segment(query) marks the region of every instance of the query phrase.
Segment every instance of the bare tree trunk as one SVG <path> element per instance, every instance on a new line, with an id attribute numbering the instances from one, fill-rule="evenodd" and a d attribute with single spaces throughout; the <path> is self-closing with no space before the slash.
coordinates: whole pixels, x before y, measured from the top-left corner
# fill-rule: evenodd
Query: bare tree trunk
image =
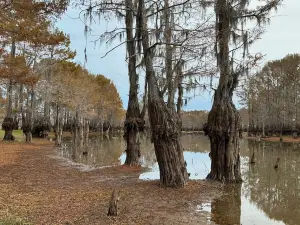
<path id="1" fill-rule="evenodd" d="M 173 78 L 172 59 L 172 45 L 167 43 L 171 43 L 172 35 L 170 23 L 170 16 L 169 0 L 164 0 L 164 6 L 163 15 L 165 27 L 164 32 L 164 38 L 166 43 L 165 58 L 165 66 L 167 83 L 168 97 L 167 106 L 168 106 L 170 110 L 175 111 L 175 106 L 174 102 L 175 96 L 175 91 Z"/>
<path id="2" fill-rule="evenodd" d="M 79 134 L 79 128 L 80 120 L 79 122 L 80 118 L 79 113 L 77 110 L 76 113 L 73 131 L 73 143 L 75 144 L 78 138 Z"/>
<path id="3" fill-rule="evenodd" d="M 133 36 L 133 13 L 132 9 L 134 8 L 132 0 L 125 0 L 126 6 L 130 9 L 126 11 L 126 19 L 125 17 L 126 25 L 127 44 L 128 60 L 128 70 L 130 87 L 129 90 L 129 95 L 128 106 L 126 114 L 126 118 L 124 124 L 124 138 L 126 141 L 126 157 L 125 164 L 131 166 L 136 166 L 140 165 L 139 159 L 141 154 L 140 153 L 140 144 L 138 138 L 139 127 L 142 122 L 140 118 L 140 112 L 138 98 L 138 76 L 136 72 L 136 57 L 135 42 Z"/>
<path id="4" fill-rule="evenodd" d="M 48 101 L 47 100 L 44 104 L 44 116 L 46 121 L 50 123 L 50 105 Z"/>
<path id="5" fill-rule="evenodd" d="M 19 89 L 19 86 L 17 85 L 15 85 L 15 90 L 16 88 L 14 96 L 14 107 L 15 109 L 19 109 L 19 103 L 20 95 L 20 91 L 16 91 Z"/>
<path id="6" fill-rule="evenodd" d="M 143 123 L 144 124 L 140 124 L 143 126 L 139 127 L 140 132 L 141 131 L 144 131 L 145 127 L 145 116 L 147 108 L 147 100 L 148 90 L 147 79 L 145 79 L 144 89 L 143 102 L 143 107 L 140 114 L 140 118 Z"/>
<path id="7" fill-rule="evenodd" d="M 160 180 L 163 185 L 173 187 L 180 187 L 185 185 L 188 180 L 188 176 L 183 155 L 183 150 L 180 139 L 180 134 L 178 126 L 178 118 L 176 112 L 173 112 L 168 108 L 159 92 L 155 77 L 151 53 L 149 47 L 149 40 L 147 24 L 144 11 L 144 0 L 139 0 L 138 18 L 140 24 L 139 28 L 141 29 L 142 42 L 144 53 L 144 57 L 146 68 L 146 77 L 148 84 L 148 111 L 150 124 L 152 135 L 152 139 L 154 143 L 156 157 L 158 162 L 160 173 Z"/>
<path id="8" fill-rule="evenodd" d="M 264 119 L 263 117 L 262 128 L 262 138 L 265 138 L 266 137 L 265 132 L 265 124 Z"/>
<path id="9" fill-rule="evenodd" d="M 84 121 L 84 141 L 86 145 L 88 143 L 89 135 L 89 121 L 86 119 L 84 119 L 85 123 Z"/>
<path id="10" fill-rule="evenodd" d="M 24 112 L 24 104 L 23 106 L 24 102 L 23 104 L 24 99 L 23 94 L 24 90 L 24 86 L 22 83 L 20 86 L 20 91 L 19 96 L 20 94 L 19 102 L 21 117 L 21 121 L 22 125 L 23 125 L 25 117 Z"/>
<path id="11" fill-rule="evenodd" d="M 32 142 L 32 138 L 33 120 L 33 116 L 34 104 L 35 96 L 34 91 L 35 90 L 31 89 L 31 94 L 30 103 L 30 107 L 28 103 L 27 107 L 27 111 L 25 119 L 24 117 L 24 122 L 22 126 L 23 133 L 25 134 L 25 139 L 26 143 L 30 143 Z"/>
<path id="12" fill-rule="evenodd" d="M 12 115 L 12 101 L 13 81 L 11 80 L 9 80 L 7 91 L 7 100 L 8 98 L 7 112 L 6 116 L 3 121 L 2 126 L 2 127 L 5 131 L 5 134 L 3 140 L 10 141 L 16 140 L 12 133 L 13 131 L 14 126 L 15 126 Z M 15 57 L 16 49 L 15 42 L 14 38 L 13 38 L 11 50 L 11 55 L 13 59 Z M 14 71 L 11 70 L 11 76 L 13 76 Z"/>
<path id="13" fill-rule="evenodd" d="M 44 104 L 44 115 L 45 123 L 48 124 L 48 127 L 51 127 L 50 116 L 50 103 L 48 97 L 49 96 L 46 96 L 46 98 Z M 53 55 L 53 50 L 51 50 L 50 59 L 50 65 L 49 66 L 48 64 L 48 68 L 46 72 L 46 81 L 49 82 L 50 82 L 52 71 L 52 65 L 51 65 L 53 62 L 52 63 Z M 46 94 L 48 95 L 50 93 L 46 92 Z"/>
<path id="14" fill-rule="evenodd" d="M 56 115 L 55 132 L 55 145 L 57 146 L 61 146 L 62 140 L 62 108 L 58 105 L 60 104 L 57 104 L 56 109 Z"/>
<path id="15" fill-rule="evenodd" d="M 216 7 L 216 13 L 217 17 L 216 24 L 217 39 L 219 51 L 218 54 L 218 58 L 220 73 L 219 84 L 214 96 L 214 100 L 212 108 L 208 116 L 208 127 L 209 131 L 208 133 L 211 145 L 211 170 L 206 179 L 211 179 L 229 183 L 232 182 L 241 182 L 240 163 L 239 134 L 240 130 L 240 117 L 233 103 L 232 98 L 233 92 L 238 82 L 238 75 L 233 73 L 230 68 L 229 49 L 230 23 L 229 19 L 230 19 L 227 0 L 217 0 Z"/>
<path id="16" fill-rule="evenodd" d="M 182 67 L 182 62 L 179 62 L 177 71 L 178 87 L 177 85 L 178 90 L 177 107 L 177 114 L 179 118 L 179 122 L 178 124 L 180 128 L 180 132 L 182 128 L 181 108 L 182 110 L 183 102 L 183 88 L 182 84 L 183 80 Z"/>
<path id="17" fill-rule="evenodd" d="M 81 116 L 80 115 L 79 119 L 78 123 L 79 122 L 78 126 L 79 124 L 79 139 L 83 141 L 84 139 L 84 130 L 83 117 Z"/>

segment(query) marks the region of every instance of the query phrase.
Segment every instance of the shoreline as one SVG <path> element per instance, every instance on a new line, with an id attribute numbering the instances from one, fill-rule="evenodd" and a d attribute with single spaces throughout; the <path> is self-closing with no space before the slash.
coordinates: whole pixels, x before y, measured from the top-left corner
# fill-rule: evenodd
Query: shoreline
<path id="1" fill-rule="evenodd" d="M 180 189 L 176 189 L 160 187 L 158 180 L 148 181 L 138 179 L 142 169 L 138 168 L 128 168 L 123 166 L 109 167 L 87 171 L 80 171 L 77 165 L 68 164 L 64 159 L 60 159 L 52 141 L 33 139 L 33 144 L 27 144 L 20 142 L 8 143 L 0 142 L 0 169 L 2 173 L 0 180 L 0 209 L 0 223 L 16 218 L 34 224 L 161 224 L 162 220 L 169 224 L 181 224 L 189 220 L 189 224 L 215 224 L 207 220 L 210 213 L 197 211 L 197 207 L 221 196 L 224 191 L 220 183 L 203 180 L 190 180 L 186 186 Z M 120 198 L 118 207 L 119 215 L 114 218 L 106 216 L 111 193 L 115 187 Z"/>
<path id="2" fill-rule="evenodd" d="M 259 136 L 253 137 L 249 137 L 246 135 L 242 138 L 249 140 L 263 141 L 270 142 L 279 142 L 280 144 L 281 140 L 280 142 L 280 137 L 273 137 L 275 136 L 271 137 L 262 138 Z M 283 136 L 282 138 L 282 142 L 287 143 L 300 143 L 300 137 L 296 138 L 296 139 L 292 137 L 288 136 Z"/>

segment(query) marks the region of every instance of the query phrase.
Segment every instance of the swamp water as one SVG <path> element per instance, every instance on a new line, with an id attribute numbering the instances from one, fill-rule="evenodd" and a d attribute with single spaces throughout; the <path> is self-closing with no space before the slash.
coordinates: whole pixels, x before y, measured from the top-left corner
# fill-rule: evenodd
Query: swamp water
<path id="1" fill-rule="evenodd" d="M 300 224 L 300 144 L 262 142 L 244 139 L 240 141 L 241 157 L 241 168 L 243 180 L 242 185 L 236 185 L 227 188 L 225 195 L 220 198 L 204 204 L 198 205 L 196 211 L 200 213 L 205 212 L 209 212 L 208 221 L 213 221 L 217 224 L 221 224 L 230 225 L 234 224 L 253 225 L 279 225 L 283 224 L 294 225 Z M 115 137 L 108 140 L 102 140 L 98 137 L 94 137 L 89 139 L 87 147 L 76 147 L 72 145 L 71 140 L 65 139 L 64 146 L 60 151 L 62 156 L 80 165 L 90 168 L 96 168 L 123 164 L 126 156 L 124 152 L 126 146 L 121 137 Z M 182 138 L 182 143 L 185 150 L 184 155 L 190 175 L 190 179 L 204 179 L 210 170 L 209 145 L 209 141 L 206 137 L 199 135 L 184 135 Z M 150 169 L 146 172 L 142 173 L 139 178 L 144 180 L 151 179 L 159 179 L 159 172 L 155 157 L 154 148 L 147 137 L 143 135 L 140 139 L 141 143 L 142 159 L 142 165 Z M 277 170 L 273 169 L 277 158 L 280 158 L 279 166 Z M 254 153 L 255 164 L 250 164 L 249 158 L 253 156 Z"/>

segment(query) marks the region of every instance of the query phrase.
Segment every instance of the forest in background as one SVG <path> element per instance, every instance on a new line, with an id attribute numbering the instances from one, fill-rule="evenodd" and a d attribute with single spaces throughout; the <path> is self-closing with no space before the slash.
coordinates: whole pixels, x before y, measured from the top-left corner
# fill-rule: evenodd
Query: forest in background
<path id="1" fill-rule="evenodd" d="M 115 29 L 105 31 L 96 38 L 100 44 L 105 43 L 113 47 L 106 54 L 122 45 L 126 45 L 126 60 L 128 67 L 129 92 L 128 105 L 123 126 L 126 145 L 126 155 L 125 166 L 140 166 L 141 153 L 140 148 L 139 133 L 144 131 L 147 113 L 151 137 L 160 171 L 160 181 L 164 186 L 179 187 L 186 185 L 189 179 L 183 154 L 183 147 L 180 139 L 184 120 L 187 127 L 194 129 L 193 124 L 196 112 L 181 113 L 183 106 L 188 100 L 185 94 L 194 89 L 208 90 L 214 92 L 212 107 L 207 116 L 207 124 L 203 126 L 205 135 L 210 138 L 211 158 L 211 171 L 206 178 L 228 183 L 241 183 L 239 137 L 241 137 L 242 125 L 240 117 L 232 98 L 241 78 L 247 78 L 249 72 L 257 66 L 262 57 L 259 53 L 254 55 L 249 52 L 249 47 L 260 38 L 270 20 L 272 11 L 276 10 L 283 0 L 262 0 L 254 6 L 250 0 L 181 1 L 165 0 L 154 2 L 142 0 L 135 1 L 127 0 L 78 1 L 74 0 L 71 4 L 81 11 L 79 16 L 85 24 L 84 35 L 93 35 L 92 31 L 99 21 L 111 22 L 112 19 L 122 22 Z M 55 145 L 61 146 L 63 129 L 72 130 L 73 142 L 86 143 L 91 130 L 110 130 L 111 123 L 124 115 L 120 98 L 113 83 L 103 76 L 93 75 L 82 66 L 71 61 L 77 53 L 70 49 L 70 39 L 67 35 L 55 28 L 54 24 L 66 10 L 70 2 L 66 0 L 35 1 L 31 0 L 6 0 L 1 2 L 1 23 L 0 35 L 2 43 L 0 73 L 4 82 L 1 88 L 5 90 L 6 102 L 6 112 L 1 127 L 5 131 L 4 140 L 9 141 L 15 140 L 12 131 L 17 128 L 17 123 L 21 121 L 22 130 L 26 137 L 26 142 L 31 142 L 33 133 L 44 138 L 53 126 L 55 133 Z M 139 88 L 139 75 L 145 74 L 145 82 L 143 87 Z M 210 79 L 210 84 L 204 84 L 203 78 Z M 200 127 L 200 123 L 194 121 L 194 125 Z M 212 79 L 219 81 L 213 85 Z M 88 53 L 85 48 L 85 61 Z M 119 40 L 119 44 L 115 45 L 115 40 Z M 265 129 L 265 120 L 261 120 Z M 138 93 L 143 93 L 140 100 Z M 250 122 L 255 120 L 250 116 Z"/>
<path id="2" fill-rule="evenodd" d="M 70 49 L 70 40 L 69 36 L 55 27 L 55 23 L 66 9 L 68 5 L 67 1 L 55 1 L 41 2 L 17 0 L 13 1 L 1 2 L 1 9 L 0 19 L 7 22 L 1 25 L 0 35 L 1 51 L 0 77 L 1 81 L 0 85 L 1 101 L 2 127 L 5 131 L 4 140 L 15 140 L 11 131 L 21 127 L 26 137 L 26 142 L 31 142 L 32 136 L 39 137 L 45 137 L 52 128 L 55 130 L 57 145 L 61 144 L 62 130 L 70 131 L 76 126 L 78 136 L 83 136 L 83 129 L 103 130 L 103 123 L 109 130 L 109 124 L 120 124 L 124 116 L 123 105 L 117 90 L 112 81 L 100 74 L 93 74 L 84 68 L 84 66 L 72 61 L 77 53 Z"/>
<path id="3" fill-rule="evenodd" d="M 299 98 L 300 72 L 300 54 L 290 54 L 281 59 L 271 61 L 266 63 L 262 68 L 262 69 L 251 75 L 245 82 L 242 90 L 238 93 L 241 103 L 245 108 L 243 108 L 245 121 L 243 128 L 253 135 L 271 136 L 275 135 L 282 136 L 283 134 L 297 137 L 298 133 L 300 130 L 300 114 L 299 110 L 300 104 Z"/>

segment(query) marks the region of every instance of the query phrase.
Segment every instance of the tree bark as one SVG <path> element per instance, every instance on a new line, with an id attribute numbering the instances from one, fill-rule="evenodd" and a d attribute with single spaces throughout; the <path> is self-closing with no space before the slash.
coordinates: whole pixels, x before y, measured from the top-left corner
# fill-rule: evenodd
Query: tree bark
<path id="1" fill-rule="evenodd" d="M 20 86 L 20 96 L 19 101 L 21 102 L 19 102 L 21 117 L 21 122 L 23 126 L 23 124 L 25 119 L 24 110 L 24 98 L 23 94 L 24 90 L 24 86 L 22 83 Z"/>
<path id="2" fill-rule="evenodd" d="M 78 129 L 79 127 L 79 139 L 83 141 L 84 139 L 84 127 L 83 120 L 82 116 L 80 116 L 78 122 L 79 122 L 78 126 L 79 125 Z"/>
<path id="3" fill-rule="evenodd" d="M 140 131 L 144 131 L 145 127 L 145 118 L 147 107 L 147 100 L 148 90 L 147 79 L 145 79 L 144 89 L 143 102 L 143 106 L 141 110 L 140 117 L 141 121 L 143 121 L 143 123 L 141 127 L 139 129 Z"/>
<path id="4" fill-rule="evenodd" d="M 7 108 L 7 112 L 6 116 L 3 121 L 2 126 L 2 127 L 5 131 L 5 134 L 3 140 L 10 141 L 16 140 L 12 133 L 15 126 L 14 121 L 12 115 L 12 98 L 13 92 L 12 94 L 13 88 L 13 82 L 10 78 L 8 85 L 7 92 L 8 105 Z M 13 38 L 11 50 L 11 57 L 14 58 L 15 56 L 16 50 L 15 39 Z M 14 71 L 10 70 L 12 78 L 14 75 Z"/>
<path id="5" fill-rule="evenodd" d="M 58 105 L 60 104 L 57 104 L 56 109 L 56 116 L 55 133 L 55 145 L 57 146 L 61 146 L 62 140 L 62 108 Z"/>
<path id="6" fill-rule="evenodd" d="M 80 112 L 76 111 L 75 122 L 74 121 L 73 134 L 73 143 L 75 144 L 77 140 L 79 135 L 79 131 L 80 121 L 79 122 L 80 118 L 79 113 Z"/>
<path id="7" fill-rule="evenodd" d="M 217 17 L 216 24 L 217 40 L 219 49 L 218 56 L 218 62 L 220 73 L 219 84 L 214 96 L 213 106 L 208 116 L 208 128 L 209 130 L 208 135 L 210 139 L 211 149 L 211 171 L 206 178 L 228 183 L 235 182 L 241 182 L 240 161 L 239 136 L 240 128 L 240 117 L 233 103 L 232 98 L 233 92 L 238 82 L 238 75 L 232 72 L 230 68 L 229 49 L 230 25 L 230 17 L 228 14 L 228 5 L 227 0 L 217 0 L 216 7 L 216 13 Z"/>
<path id="8" fill-rule="evenodd" d="M 168 0 L 164 0 L 164 8 L 163 12 L 164 22 L 165 27 L 164 30 L 164 38 L 166 43 L 165 50 L 165 67 L 167 83 L 168 96 L 167 105 L 170 109 L 171 110 L 175 110 L 174 97 L 175 99 L 175 91 L 173 78 L 172 59 L 173 52 L 171 44 L 167 44 L 171 43 L 172 35 L 172 33 L 170 23 L 170 13 L 169 2 Z"/>
<path id="9" fill-rule="evenodd" d="M 48 94 L 50 93 L 48 92 L 45 93 L 47 94 L 44 104 L 44 116 L 45 122 L 49 128 L 50 126 L 51 128 L 50 115 L 50 102 L 48 98 L 49 98 Z M 46 76 L 45 77 L 47 82 L 51 82 L 50 81 L 52 74 L 52 65 L 50 65 L 54 62 L 52 61 L 53 59 L 53 50 L 51 50 L 50 59 L 50 64 L 48 64 L 48 68 L 46 74 Z"/>
<path id="10" fill-rule="evenodd" d="M 49 123 L 49 127 L 50 125 L 50 104 L 47 100 L 44 104 L 44 117 L 47 123 Z"/>
<path id="11" fill-rule="evenodd" d="M 179 62 L 177 70 L 177 76 L 178 82 L 177 86 L 178 90 L 177 107 L 177 114 L 179 118 L 179 120 L 178 124 L 180 128 L 180 132 L 182 128 L 182 127 L 181 108 L 182 110 L 183 102 L 183 88 L 182 84 L 183 80 L 182 67 L 182 62 Z"/>
<path id="12" fill-rule="evenodd" d="M 156 156 L 160 172 L 160 180 L 163 185 L 171 187 L 180 187 L 185 185 L 188 180 L 188 176 L 183 155 L 183 150 L 180 139 L 180 134 L 178 126 L 178 118 L 176 113 L 168 108 L 159 92 L 158 86 L 156 82 L 153 66 L 151 51 L 149 47 L 149 40 L 147 24 L 144 11 L 144 0 L 139 0 L 138 18 L 141 20 L 140 23 L 143 49 L 146 68 L 146 77 L 148 84 L 148 112 L 152 136 L 152 140 L 154 144 Z"/>
<path id="13" fill-rule="evenodd" d="M 11 80 L 10 79 L 8 86 L 7 95 L 8 101 L 7 112 L 6 116 L 3 121 L 2 126 L 2 127 L 5 131 L 5 134 L 3 140 L 10 141 L 16 140 L 12 133 L 15 126 L 15 124 L 12 115 L 12 89 L 13 85 Z"/>
<path id="14" fill-rule="evenodd" d="M 26 143 L 31 143 L 32 141 L 32 135 L 33 123 L 33 119 L 34 101 L 34 91 L 32 88 L 31 93 L 30 104 L 27 105 L 27 111 L 25 119 L 24 117 L 24 122 L 22 126 L 23 133 L 25 134 L 25 139 Z"/>
<path id="15" fill-rule="evenodd" d="M 84 119 L 84 143 L 87 147 L 89 136 L 89 125 L 90 125 L 88 120 L 86 119 Z"/>
<path id="16" fill-rule="evenodd" d="M 126 0 L 125 2 L 127 7 L 130 8 L 126 12 L 126 16 L 125 20 L 126 24 L 127 46 L 128 58 L 128 70 L 130 87 L 129 90 L 129 95 L 128 106 L 126 114 L 126 118 L 124 124 L 124 138 L 126 142 L 126 156 L 125 165 L 134 166 L 139 166 L 140 162 L 139 160 L 141 155 L 140 152 L 140 144 L 138 138 L 139 127 L 143 122 L 140 117 L 140 112 L 138 98 L 138 76 L 136 72 L 136 56 L 135 42 L 133 36 L 133 4 L 132 0 Z"/>

